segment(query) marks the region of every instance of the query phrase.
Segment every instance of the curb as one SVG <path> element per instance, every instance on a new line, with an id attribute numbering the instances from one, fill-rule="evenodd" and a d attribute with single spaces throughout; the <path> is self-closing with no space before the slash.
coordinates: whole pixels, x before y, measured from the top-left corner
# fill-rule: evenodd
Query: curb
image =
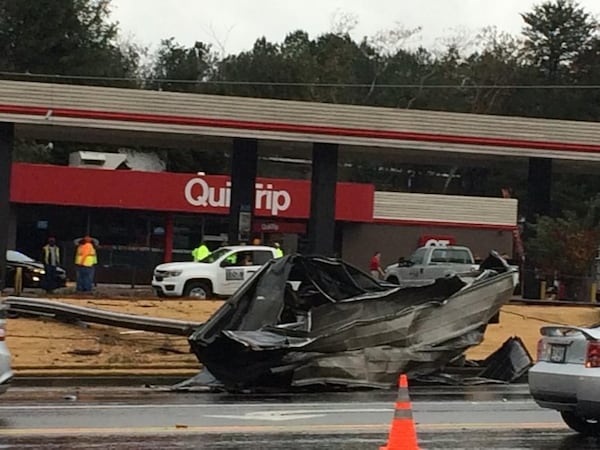
<path id="1" fill-rule="evenodd" d="M 513 297 L 508 304 L 516 304 L 536 306 L 562 306 L 585 307 L 600 307 L 600 303 L 592 302 L 589 301 L 585 302 L 574 301 L 564 300 L 550 300 L 530 299 L 526 299 L 519 297 Z"/>
<path id="2" fill-rule="evenodd" d="M 200 372 L 202 366 L 168 368 L 163 366 L 147 367 L 115 368 L 107 368 L 103 369 L 96 366 L 90 366 L 86 367 L 44 367 L 26 368 L 12 367 L 15 374 L 15 379 L 26 378 L 34 378 L 38 379 L 45 378 L 92 378 L 96 377 L 103 378 L 120 377 L 118 378 L 137 377 L 155 378 L 166 377 L 173 377 L 184 378 L 194 376 Z"/>
<path id="3" fill-rule="evenodd" d="M 159 376 L 134 374 L 126 375 L 96 375 L 84 376 L 80 375 L 48 376 L 22 376 L 18 375 L 13 378 L 10 388 L 52 388 L 95 387 L 109 388 L 128 387 L 169 387 L 186 380 L 197 373 L 190 375 L 157 375 Z"/>

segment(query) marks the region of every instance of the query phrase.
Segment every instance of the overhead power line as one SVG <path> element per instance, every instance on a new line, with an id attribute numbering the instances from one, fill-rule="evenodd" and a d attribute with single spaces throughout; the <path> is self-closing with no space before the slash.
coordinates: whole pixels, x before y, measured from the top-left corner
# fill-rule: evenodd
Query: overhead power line
<path id="1" fill-rule="evenodd" d="M 126 82 L 150 84 L 208 85 L 241 86 L 265 86 L 288 87 L 297 87 L 348 88 L 389 89 L 459 89 L 463 90 L 482 89 L 511 89 L 520 90 L 535 89 L 558 90 L 587 90 L 600 89 L 600 84 L 587 84 L 583 85 L 577 84 L 536 84 L 532 85 L 526 84 L 474 84 L 470 83 L 442 84 L 395 83 L 387 84 L 357 83 L 292 82 L 258 81 L 197 80 L 185 80 L 129 77 L 110 77 L 73 75 L 39 74 L 12 72 L 0 72 L 0 77 L 15 77 L 48 81 L 48 79 L 65 80 L 117 82 Z"/>

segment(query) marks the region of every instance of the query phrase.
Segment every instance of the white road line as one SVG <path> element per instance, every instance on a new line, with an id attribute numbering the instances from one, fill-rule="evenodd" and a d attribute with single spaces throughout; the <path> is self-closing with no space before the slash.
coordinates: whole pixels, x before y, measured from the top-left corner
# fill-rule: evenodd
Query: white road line
<path id="1" fill-rule="evenodd" d="M 49 405 L 44 404 L 36 405 L 0 405 L 0 410 L 51 410 L 56 409 L 60 410 L 89 409 L 161 409 L 168 408 L 191 409 L 215 409 L 246 408 L 265 409 L 272 410 L 279 407 L 289 409 L 309 408 L 316 411 L 322 411 L 371 412 L 384 412 L 394 410 L 394 401 L 388 402 L 373 402 L 369 403 L 361 402 L 333 403 L 297 403 L 293 404 L 285 403 L 276 404 L 272 403 L 258 403 L 248 402 L 213 404 L 121 404 L 69 403 Z M 497 402 L 492 401 L 478 402 L 412 402 L 414 409 L 443 411 L 445 410 L 456 411 L 458 405 L 467 405 L 471 408 L 486 408 L 493 405 L 504 410 L 518 410 L 527 406 L 536 408 L 536 404 L 531 400 L 518 400 L 520 401 Z M 357 404 L 361 407 L 356 408 Z M 440 410 L 436 408 L 445 408 Z"/>

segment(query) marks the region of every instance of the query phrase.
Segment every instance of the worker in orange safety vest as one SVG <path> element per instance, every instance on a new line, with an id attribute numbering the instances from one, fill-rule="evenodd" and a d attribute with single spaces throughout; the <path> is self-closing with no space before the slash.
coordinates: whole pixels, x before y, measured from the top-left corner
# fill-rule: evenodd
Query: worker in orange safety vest
<path id="1" fill-rule="evenodd" d="M 76 249 L 75 262 L 77 274 L 76 290 L 82 292 L 91 292 L 92 290 L 95 268 L 96 263 L 97 265 L 97 257 L 96 250 L 92 242 L 91 237 L 86 235 L 80 242 Z"/>

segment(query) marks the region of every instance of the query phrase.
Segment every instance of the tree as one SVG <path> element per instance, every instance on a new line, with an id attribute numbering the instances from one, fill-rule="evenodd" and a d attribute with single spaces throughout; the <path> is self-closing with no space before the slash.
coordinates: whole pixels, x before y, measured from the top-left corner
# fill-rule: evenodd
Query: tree
<path id="1" fill-rule="evenodd" d="M 524 45 L 525 53 L 533 65 L 539 68 L 552 80 L 557 78 L 562 67 L 568 67 L 581 53 L 590 49 L 594 36 L 598 29 L 598 25 L 592 16 L 588 13 L 573 0 L 555 0 L 545 2 L 534 7 L 532 12 L 521 14 L 526 24 L 522 32 L 526 39 Z"/>
<path id="2" fill-rule="evenodd" d="M 600 241 L 600 233 L 597 222 L 599 201 L 595 200 L 590 202 L 588 211 L 585 217 L 580 217 L 573 212 L 567 211 L 562 217 L 554 218 L 543 216 L 539 217 L 533 228 L 534 235 L 526 240 L 525 245 L 527 257 L 540 272 L 541 277 L 558 280 L 566 286 L 566 297 L 570 299 L 589 299 L 589 291 L 588 278 L 591 274 Z"/>
<path id="3" fill-rule="evenodd" d="M 215 69 L 216 57 L 210 45 L 197 41 L 192 48 L 187 48 L 177 43 L 173 37 L 162 41 L 151 71 L 152 82 L 149 86 L 171 91 L 193 91 L 202 90 L 202 82 L 208 80 Z M 177 79 L 177 83 L 172 81 Z"/>
<path id="4" fill-rule="evenodd" d="M 133 77 L 137 68 L 139 55 L 133 45 L 122 47 L 118 39 L 118 25 L 109 21 L 110 0 L 0 0 L 0 71 L 32 74 L 65 75 L 104 77 Z"/>
<path id="5" fill-rule="evenodd" d="M 572 69 L 574 83 L 581 85 L 598 85 L 600 81 L 600 36 L 596 36 L 591 43 L 590 48 L 580 53 L 571 65 Z M 578 112 L 577 119 L 589 121 L 597 121 L 600 116 L 600 89 L 579 89 L 572 94 L 573 102 L 573 106 Z"/>
<path id="6" fill-rule="evenodd" d="M 583 80 L 579 72 L 583 69 L 580 65 L 590 53 L 598 34 L 598 25 L 594 18 L 573 0 L 552 0 L 534 7 L 532 11 L 521 15 L 525 23 L 523 30 L 524 39 L 522 52 L 523 64 L 517 84 L 532 86 L 517 93 L 508 113 L 513 114 L 546 118 L 580 120 L 588 115 L 587 111 L 594 108 L 587 104 L 585 98 L 590 93 L 577 89 L 576 85 Z"/>
<path id="7" fill-rule="evenodd" d="M 579 276 L 588 275 L 600 241 L 600 235 L 596 229 L 585 226 L 581 219 L 571 212 L 567 212 L 564 217 L 555 218 L 540 216 L 535 227 L 535 236 L 527 242 L 527 250 L 537 267 L 550 274 L 557 270 L 561 275 Z"/>
<path id="8" fill-rule="evenodd" d="M 135 79 L 139 65 L 140 49 L 135 43 L 119 41 L 117 24 L 109 22 L 110 0 L 0 0 L 0 71 L 10 73 L 2 76 L 13 79 L 34 79 L 38 81 L 67 82 L 74 84 L 90 84 L 133 87 L 138 85 Z M 15 161 L 42 162 L 65 164 L 68 160 L 68 153 L 77 148 L 75 143 L 58 143 L 51 149 L 44 143 L 20 141 L 15 144 Z"/>

